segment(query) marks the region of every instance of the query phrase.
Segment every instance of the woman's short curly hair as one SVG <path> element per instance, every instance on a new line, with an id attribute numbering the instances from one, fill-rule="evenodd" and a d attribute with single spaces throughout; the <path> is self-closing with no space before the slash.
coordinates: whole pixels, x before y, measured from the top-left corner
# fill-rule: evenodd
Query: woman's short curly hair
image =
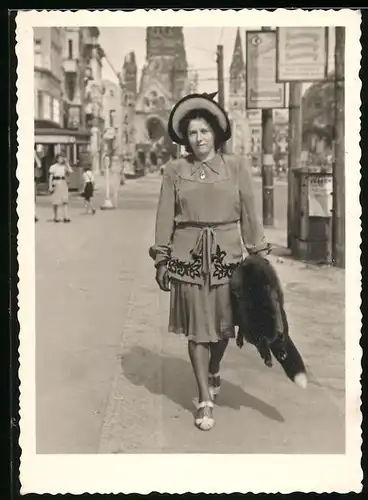
<path id="1" fill-rule="evenodd" d="M 210 126 L 213 131 L 214 135 L 214 142 L 215 150 L 217 151 L 225 141 L 223 138 L 224 134 L 222 128 L 221 128 L 217 119 L 214 115 L 205 109 L 194 109 L 187 113 L 181 120 L 179 124 L 179 130 L 182 135 L 185 139 L 185 143 L 184 145 L 188 153 L 193 154 L 193 152 L 188 139 L 188 130 L 190 122 L 194 119 L 202 119 L 206 121 Z"/>

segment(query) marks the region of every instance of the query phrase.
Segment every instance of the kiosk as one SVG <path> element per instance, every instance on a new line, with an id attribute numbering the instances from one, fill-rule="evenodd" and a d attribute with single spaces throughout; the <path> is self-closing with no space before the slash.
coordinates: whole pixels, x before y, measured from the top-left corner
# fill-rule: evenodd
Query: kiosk
<path id="1" fill-rule="evenodd" d="M 294 199 L 293 216 L 292 239 L 291 250 L 294 257 L 301 260 L 310 261 L 327 264 L 332 262 L 332 214 L 333 184 L 332 173 L 318 172 L 312 172 L 301 169 L 295 169 L 293 180 L 294 184 L 293 188 L 295 194 Z"/>

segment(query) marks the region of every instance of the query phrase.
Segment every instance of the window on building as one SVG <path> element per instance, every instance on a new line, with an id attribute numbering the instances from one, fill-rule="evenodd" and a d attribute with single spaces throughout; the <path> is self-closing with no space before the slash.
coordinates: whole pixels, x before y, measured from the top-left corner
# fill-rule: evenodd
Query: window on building
<path id="1" fill-rule="evenodd" d="M 115 110 L 110 110 L 109 113 L 109 125 L 110 127 L 114 127 L 115 125 Z"/>
<path id="2" fill-rule="evenodd" d="M 42 118 L 46 120 L 51 120 L 51 99 L 49 95 L 45 93 L 43 95 L 43 114 Z"/>
<path id="3" fill-rule="evenodd" d="M 110 97 L 114 97 L 114 91 L 112 90 L 110 90 Z"/>
<path id="4" fill-rule="evenodd" d="M 72 102 L 74 100 L 76 83 L 75 80 L 74 75 L 69 73 L 65 75 L 65 80 L 66 92 L 68 100 Z"/>
<path id="5" fill-rule="evenodd" d="M 37 117 L 38 119 L 42 119 L 43 117 L 43 107 L 44 103 L 43 98 L 43 94 L 40 90 L 38 93 L 37 106 Z"/>
<path id="6" fill-rule="evenodd" d="M 68 40 L 68 59 L 73 59 L 73 40 L 69 39 Z"/>
<path id="7" fill-rule="evenodd" d="M 42 65 L 42 48 L 41 39 L 35 39 L 34 42 L 34 65 L 37 67 L 41 67 Z"/>
<path id="8" fill-rule="evenodd" d="M 52 101 L 52 120 L 56 123 L 60 124 L 60 103 L 58 99 L 54 98 Z"/>

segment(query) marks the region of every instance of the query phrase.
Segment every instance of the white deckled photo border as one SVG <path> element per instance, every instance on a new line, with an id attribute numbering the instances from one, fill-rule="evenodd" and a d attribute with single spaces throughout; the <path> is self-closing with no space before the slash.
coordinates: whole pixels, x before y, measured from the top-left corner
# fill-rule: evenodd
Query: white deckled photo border
<path id="1" fill-rule="evenodd" d="M 360 39 L 360 12 L 347 9 L 334 11 L 277 10 L 273 12 L 244 9 L 240 11 L 203 10 L 189 11 L 136 10 L 131 12 L 91 11 L 38 11 L 19 12 L 16 19 L 17 93 L 18 137 L 17 176 L 19 183 L 17 198 L 18 230 L 20 358 L 20 440 L 21 454 L 20 477 L 21 493 L 136 493 L 147 494 L 153 491 L 164 493 L 202 492 L 206 493 L 259 492 L 269 493 L 312 492 L 339 492 L 360 491 L 362 478 L 361 464 L 361 349 L 360 344 L 361 326 L 360 203 L 360 100 L 361 82 L 359 78 L 361 52 Z M 348 90 L 345 97 L 346 115 L 345 135 L 346 167 L 346 311 L 345 317 L 346 345 L 346 453 L 342 455 L 228 455 L 205 455 L 173 455 L 36 455 L 35 378 L 35 249 L 33 171 L 28 165 L 34 149 L 33 94 L 33 26 L 144 26 L 157 24 L 161 25 L 202 26 L 235 26 L 244 25 L 258 29 L 261 25 L 284 26 L 346 26 L 345 86 Z M 246 424 L 238 432 L 247 432 Z"/>

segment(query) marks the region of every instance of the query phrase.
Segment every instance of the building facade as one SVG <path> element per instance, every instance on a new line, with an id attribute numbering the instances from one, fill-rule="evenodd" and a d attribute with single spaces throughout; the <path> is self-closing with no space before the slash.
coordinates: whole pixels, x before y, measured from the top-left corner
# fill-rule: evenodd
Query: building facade
<path id="1" fill-rule="evenodd" d="M 124 173 L 127 175 L 135 175 L 135 161 L 141 152 L 136 150 L 136 139 L 135 110 L 137 95 L 137 66 L 134 52 L 130 52 L 125 58 L 121 75 L 121 80 L 123 83 L 121 109 L 122 107 L 121 141 L 121 153 Z M 138 159 L 144 161 L 144 158 Z"/>
<path id="2" fill-rule="evenodd" d="M 237 30 L 233 53 L 230 67 L 229 98 L 229 116 L 232 126 L 232 136 L 229 147 L 232 153 L 240 155 L 247 155 L 251 149 L 251 142 L 249 124 L 246 111 L 246 78 L 245 65 L 239 27 Z"/>
<path id="3" fill-rule="evenodd" d="M 34 81 L 35 85 L 34 102 L 34 117 L 38 125 L 52 126 L 61 127 L 63 124 L 63 95 L 64 75 L 62 63 L 63 59 L 62 51 L 64 40 L 64 34 L 61 28 L 38 27 L 34 29 Z"/>
<path id="4" fill-rule="evenodd" d="M 99 29 L 96 27 L 80 28 L 82 37 L 83 55 L 85 63 L 84 86 L 84 93 L 85 101 L 84 105 L 87 127 L 90 131 L 91 137 L 90 146 L 90 150 L 92 161 L 92 166 L 93 172 L 97 175 L 101 172 L 102 168 L 104 121 L 103 114 L 103 99 L 104 89 L 102 79 L 102 61 L 104 54 L 99 42 Z"/>
<path id="5" fill-rule="evenodd" d="M 68 39 L 66 29 L 53 27 L 35 27 L 34 32 L 34 99 L 35 151 L 37 158 L 37 163 L 41 165 L 41 169 L 39 181 L 42 184 L 47 182 L 49 168 L 59 153 L 64 154 L 74 169 L 70 181 L 70 188 L 78 188 L 78 174 L 76 168 L 82 153 L 88 149 L 89 141 L 89 133 L 83 126 L 83 117 L 73 124 L 70 120 L 70 104 L 81 101 L 82 97 L 79 87 L 83 87 L 80 77 L 76 84 L 77 89 L 71 100 L 68 91 L 68 82 L 64 66 L 66 44 Z"/>
<path id="6" fill-rule="evenodd" d="M 100 163 L 99 158 L 101 146 L 100 131 L 103 127 L 101 65 L 102 52 L 98 45 L 98 28 L 76 28 L 36 27 L 34 31 L 34 77 L 35 83 L 34 106 L 35 136 L 35 149 L 42 166 L 41 182 L 46 182 L 49 168 L 58 153 L 65 154 L 74 172 L 70 180 L 70 187 L 79 188 L 81 173 L 78 167 L 87 162 L 92 163 L 96 172 Z"/>
<path id="7" fill-rule="evenodd" d="M 157 164 L 158 158 L 165 162 L 176 149 L 169 138 L 167 132 L 167 125 L 170 112 L 175 102 L 186 93 L 188 86 L 188 66 L 186 56 L 183 31 L 183 27 L 148 27 L 146 31 L 146 62 L 143 67 L 135 105 L 135 140 L 137 148 L 151 164 Z"/>
<path id="8" fill-rule="evenodd" d="M 103 80 L 104 93 L 102 99 L 102 117 L 104 121 L 104 131 L 103 140 L 105 148 L 105 153 L 107 153 L 111 156 L 117 156 L 120 158 L 122 154 L 121 145 L 122 112 L 122 105 L 121 90 L 119 85 L 107 80 Z"/>

